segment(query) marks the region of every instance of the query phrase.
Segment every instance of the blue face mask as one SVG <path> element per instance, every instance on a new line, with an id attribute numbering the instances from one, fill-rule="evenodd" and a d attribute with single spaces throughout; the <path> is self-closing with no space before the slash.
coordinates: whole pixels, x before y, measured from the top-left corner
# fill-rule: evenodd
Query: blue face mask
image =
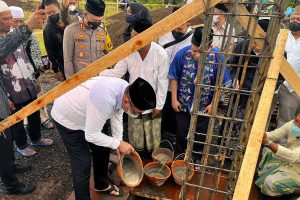
<path id="1" fill-rule="evenodd" d="M 295 137 L 300 137 L 300 128 L 293 123 L 291 127 L 291 135 Z"/>

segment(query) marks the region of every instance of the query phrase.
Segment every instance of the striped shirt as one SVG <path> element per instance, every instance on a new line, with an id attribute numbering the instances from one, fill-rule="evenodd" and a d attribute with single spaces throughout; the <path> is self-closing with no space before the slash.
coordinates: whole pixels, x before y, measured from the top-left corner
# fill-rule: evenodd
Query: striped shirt
<path id="1" fill-rule="evenodd" d="M 27 34 L 20 31 L 20 27 L 17 27 L 11 32 L 4 36 L 0 36 L 0 60 L 1 60 L 5 59 L 8 55 L 16 51 L 20 46 L 21 45 L 28 40 L 30 35 Z M 23 26 L 22 24 L 21 26 Z"/>

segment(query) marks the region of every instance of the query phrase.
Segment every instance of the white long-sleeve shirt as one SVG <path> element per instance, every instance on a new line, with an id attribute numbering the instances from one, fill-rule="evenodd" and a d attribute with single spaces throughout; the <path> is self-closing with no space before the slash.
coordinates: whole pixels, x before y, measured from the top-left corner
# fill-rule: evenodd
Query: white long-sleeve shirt
<path id="1" fill-rule="evenodd" d="M 169 65 L 169 59 L 167 54 L 165 50 L 161 46 L 157 44 L 152 42 L 148 53 L 145 59 L 142 61 L 140 54 L 136 52 L 124 59 L 117 63 L 113 69 L 106 70 L 101 73 L 100 72 L 100 76 L 108 76 L 123 77 L 128 70 L 130 77 L 129 84 L 133 83 L 138 77 L 140 77 L 149 82 L 153 88 L 156 94 L 156 103 L 157 101 L 156 109 L 162 110 L 165 102 L 169 83 L 168 79 Z M 151 111 L 146 111 L 143 113 L 148 113 Z"/>
<path id="2" fill-rule="evenodd" d="M 295 38 L 292 34 L 293 33 L 289 32 L 286 44 L 286 46 L 285 50 L 287 54 L 287 60 L 292 67 L 297 73 L 300 77 L 300 38 L 296 39 Z M 291 93 L 294 92 L 294 91 L 287 81 L 284 81 L 283 83 Z"/>
<path id="3" fill-rule="evenodd" d="M 170 63 L 172 62 L 177 52 L 183 48 L 187 46 L 191 45 L 191 41 L 193 34 L 192 34 L 184 40 L 180 42 L 165 49 L 169 57 Z M 164 45 L 174 41 L 175 39 L 172 34 L 172 32 L 170 32 L 164 35 L 159 38 L 158 43 L 159 45 L 164 46 Z M 188 28 L 187 33 L 191 31 L 193 29 Z"/>
<path id="4" fill-rule="evenodd" d="M 73 130 L 81 130 L 85 131 L 85 137 L 87 141 L 99 146 L 108 147 L 113 149 L 117 149 L 123 136 L 123 131 L 122 116 L 123 118 L 122 100 L 125 90 L 129 86 L 127 82 L 121 79 L 112 77 L 97 77 L 89 80 L 55 100 L 51 113 L 54 120 L 66 128 Z M 101 132 L 107 119 L 110 119 L 112 130 L 112 137 Z"/>

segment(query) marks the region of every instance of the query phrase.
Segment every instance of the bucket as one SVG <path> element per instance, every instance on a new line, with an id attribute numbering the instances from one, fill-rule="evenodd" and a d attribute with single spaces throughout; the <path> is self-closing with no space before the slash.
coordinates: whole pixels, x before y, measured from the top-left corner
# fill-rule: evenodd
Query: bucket
<path id="1" fill-rule="evenodd" d="M 150 162 L 144 166 L 144 172 L 146 177 L 150 182 L 152 185 L 156 186 L 160 186 L 164 184 L 170 176 L 171 175 L 171 171 L 169 167 L 167 165 L 163 165 L 158 162 Z"/>
<path id="2" fill-rule="evenodd" d="M 175 159 L 172 164 L 171 168 L 172 172 L 172 176 L 173 176 L 175 182 L 179 185 L 183 185 L 184 180 L 184 176 L 186 164 L 187 163 L 183 160 L 177 160 L 177 158 L 185 154 L 179 154 Z M 188 176 L 187 181 L 190 181 L 194 174 L 194 169 L 193 164 L 191 164 L 189 165 Z"/>
<path id="3" fill-rule="evenodd" d="M 171 148 L 171 150 L 167 148 L 163 148 L 159 147 L 159 148 L 153 150 L 152 154 L 152 158 L 154 162 L 155 161 L 162 163 L 160 164 L 166 164 L 164 165 L 170 166 L 173 160 L 174 156 L 174 150 L 172 144 L 167 140 L 163 140 L 160 144 L 164 143 L 162 142 L 167 142 Z"/>
<path id="4" fill-rule="evenodd" d="M 119 177 L 121 178 L 126 185 L 130 187 L 134 187 L 138 186 L 141 182 L 143 178 L 143 174 L 144 170 L 143 169 L 143 165 L 140 157 L 138 153 L 136 152 L 132 152 L 131 154 L 127 155 L 123 155 L 118 165 L 117 169 Z"/>

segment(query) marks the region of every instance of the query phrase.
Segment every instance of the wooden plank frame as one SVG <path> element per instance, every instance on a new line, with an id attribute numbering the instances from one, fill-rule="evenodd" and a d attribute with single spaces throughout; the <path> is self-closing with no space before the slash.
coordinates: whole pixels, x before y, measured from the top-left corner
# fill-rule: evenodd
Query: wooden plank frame
<path id="1" fill-rule="evenodd" d="M 282 29 L 279 34 L 277 42 L 274 53 L 274 56 L 271 62 L 267 77 L 264 86 L 259 103 L 250 135 L 240 171 L 233 198 L 233 200 L 248 200 L 250 192 L 254 175 L 255 169 L 257 162 L 263 136 L 265 132 L 268 117 L 274 93 L 275 88 L 279 73 L 282 61 L 284 60 L 284 56 L 285 46 L 288 34 L 288 30 L 284 30 Z M 264 112 L 258 112 L 262 110 Z"/>

